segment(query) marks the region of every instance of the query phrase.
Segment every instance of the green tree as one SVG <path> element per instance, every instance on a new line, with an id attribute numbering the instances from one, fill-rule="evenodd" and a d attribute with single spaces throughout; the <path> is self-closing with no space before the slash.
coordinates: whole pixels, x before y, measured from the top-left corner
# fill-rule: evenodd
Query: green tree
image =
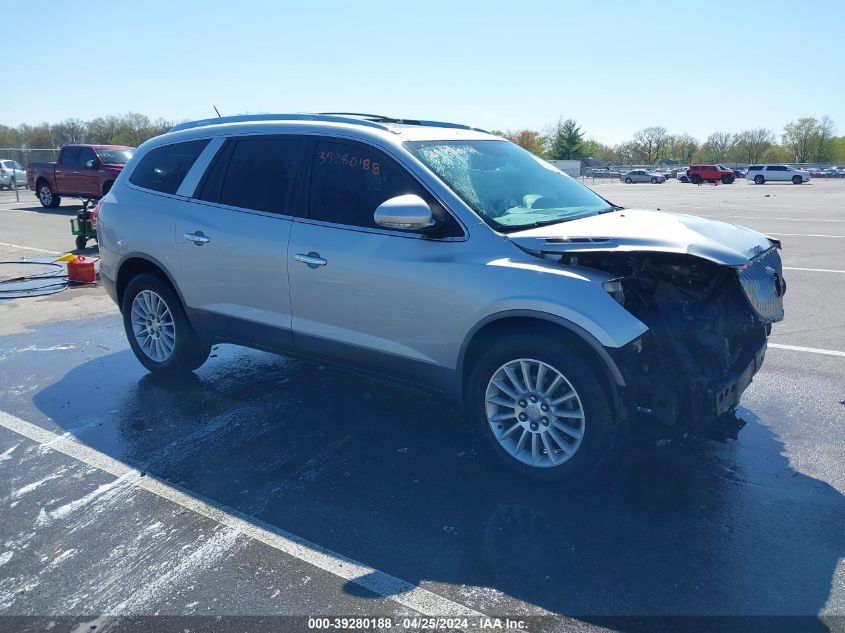
<path id="1" fill-rule="evenodd" d="M 5 148 L 14 148 L 19 146 L 19 134 L 16 128 L 3 125 L 0 125 L 0 147 Z"/>
<path id="2" fill-rule="evenodd" d="M 815 152 L 815 148 L 817 144 L 819 135 L 819 122 L 813 117 L 802 117 L 794 121 L 789 123 L 784 127 L 784 131 L 782 137 L 783 146 L 791 152 L 794 161 L 800 163 L 804 163 L 809 161 Z"/>
<path id="3" fill-rule="evenodd" d="M 699 141 L 695 138 L 688 134 L 684 133 L 672 137 L 671 150 L 671 155 L 673 159 L 679 162 L 688 162 L 694 154 L 698 151 L 699 145 Z"/>
<path id="4" fill-rule="evenodd" d="M 46 123 L 41 123 L 43 124 L 32 126 L 23 123 L 19 128 L 19 140 L 21 145 L 26 148 L 34 149 L 53 148 L 50 131 L 50 126 Z"/>
<path id="5" fill-rule="evenodd" d="M 583 133 L 580 127 L 574 119 L 568 119 L 564 120 L 561 118 L 553 128 L 549 140 L 549 157 L 553 160 L 572 160 L 584 158 Z"/>
<path id="6" fill-rule="evenodd" d="M 611 162 L 617 160 L 617 156 L 613 148 L 594 139 L 587 139 L 583 144 L 583 153 L 585 158 L 589 158 L 604 162 Z"/>
<path id="7" fill-rule="evenodd" d="M 817 162 L 823 162 L 832 160 L 831 142 L 835 137 L 835 125 L 832 119 L 828 116 L 823 116 L 819 123 L 813 159 Z"/>
<path id="8" fill-rule="evenodd" d="M 53 147 L 61 147 L 68 144 L 77 144 L 86 141 L 86 126 L 84 122 L 78 119 L 67 119 L 55 125 L 50 126 L 51 141 Z"/>

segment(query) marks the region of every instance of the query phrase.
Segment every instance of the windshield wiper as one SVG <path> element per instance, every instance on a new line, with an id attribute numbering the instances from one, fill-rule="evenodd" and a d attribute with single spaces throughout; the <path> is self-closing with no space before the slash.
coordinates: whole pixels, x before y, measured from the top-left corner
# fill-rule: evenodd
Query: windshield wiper
<path id="1" fill-rule="evenodd" d="M 599 211 L 596 213 L 601 214 L 608 213 L 617 211 L 624 210 L 624 207 L 612 204 L 607 208 Z"/>

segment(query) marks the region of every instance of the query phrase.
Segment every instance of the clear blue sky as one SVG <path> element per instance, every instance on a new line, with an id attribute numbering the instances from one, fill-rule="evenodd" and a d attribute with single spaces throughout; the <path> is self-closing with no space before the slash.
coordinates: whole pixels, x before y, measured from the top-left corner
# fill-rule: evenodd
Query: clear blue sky
<path id="1" fill-rule="evenodd" d="M 678 1 L 548 1 L 359 2 L 242 0 L 225 2 L 181 0 L 97 4 L 43 0 L 12 23 L 3 23 L 3 51 L 17 51 L 19 73 L 12 81 L 7 71 L 0 101 L 0 123 L 16 125 L 133 111 L 174 120 L 208 117 L 215 103 L 223 114 L 250 112 L 355 111 L 463 122 L 486 128 L 539 128 L 561 116 L 578 119 L 589 136 L 613 145 L 648 125 L 662 125 L 674 133 L 688 132 L 700 138 L 717 129 L 731 131 L 764 125 L 780 133 L 783 124 L 800 116 L 832 116 L 840 134 L 845 133 L 845 1 L 690 2 Z"/>

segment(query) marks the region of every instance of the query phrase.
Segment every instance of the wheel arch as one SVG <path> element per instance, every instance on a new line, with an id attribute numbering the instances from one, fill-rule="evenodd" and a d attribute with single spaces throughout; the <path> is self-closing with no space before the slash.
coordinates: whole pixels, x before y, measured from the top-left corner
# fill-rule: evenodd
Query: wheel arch
<path id="1" fill-rule="evenodd" d="M 124 293 L 131 279 L 140 274 L 151 274 L 159 277 L 168 283 L 176 293 L 187 314 L 187 307 L 181 293 L 172 276 L 163 264 L 150 256 L 143 254 L 130 254 L 119 264 L 115 282 L 115 288 L 118 307 L 122 306 Z"/>
<path id="2" fill-rule="evenodd" d="M 487 344 L 492 340 L 514 330 L 529 331 L 543 330 L 555 336 L 565 337 L 568 343 L 585 355 L 593 369 L 606 378 L 606 386 L 612 391 L 609 395 L 617 410 L 621 411 L 620 389 L 626 386 L 624 378 L 617 364 L 607 351 L 595 337 L 586 330 L 578 325 L 555 315 L 528 310 L 514 310 L 489 316 L 477 324 L 466 337 L 461 347 L 456 372 L 459 384 L 456 396 L 463 402 L 467 386 L 470 369 Z"/>

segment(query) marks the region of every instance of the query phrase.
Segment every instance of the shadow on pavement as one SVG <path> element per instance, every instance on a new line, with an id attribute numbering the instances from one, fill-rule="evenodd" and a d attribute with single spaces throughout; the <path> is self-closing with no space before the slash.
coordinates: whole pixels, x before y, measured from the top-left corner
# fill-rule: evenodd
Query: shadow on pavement
<path id="1" fill-rule="evenodd" d="M 742 413 L 748 424 L 737 442 L 630 448 L 613 468 L 593 482 L 573 481 L 553 486 L 511 477 L 486 458 L 482 445 L 458 412 L 433 395 L 259 352 L 220 345 L 209 363 L 188 379 L 175 381 L 144 374 L 129 351 L 106 354 L 70 369 L 61 379 L 33 395 L 37 408 L 88 445 L 159 478 L 398 577 L 481 610 L 503 615 L 519 610 L 516 600 L 599 625 L 605 616 L 740 615 L 816 615 L 827 602 L 836 565 L 843 552 L 844 498 L 832 487 L 792 469 L 777 434 L 747 410 Z M 828 630 L 821 620 L 801 620 L 803 630 Z M 345 590 L 356 595 L 369 595 L 350 582 Z M 621 619 L 615 627 L 640 630 Z M 494 599 L 478 586 L 503 593 Z"/>

